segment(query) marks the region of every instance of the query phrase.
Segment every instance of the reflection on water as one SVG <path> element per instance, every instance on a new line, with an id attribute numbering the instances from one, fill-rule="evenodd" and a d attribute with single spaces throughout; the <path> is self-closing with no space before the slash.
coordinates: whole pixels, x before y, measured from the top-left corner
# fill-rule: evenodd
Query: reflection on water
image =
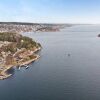
<path id="1" fill-rule="evenodd" d="M 10 74 L 14 75 L 15 71 L 15 69 L 13 68 L 9 68 L 11 69 L 7 70 L 8 71 L 5 73 Z"/>

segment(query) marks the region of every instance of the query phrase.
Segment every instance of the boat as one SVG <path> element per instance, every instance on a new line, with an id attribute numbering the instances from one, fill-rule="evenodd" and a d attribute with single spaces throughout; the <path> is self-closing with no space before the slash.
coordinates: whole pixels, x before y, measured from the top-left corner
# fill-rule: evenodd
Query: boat
<path id="1" fill-rule="evenodd" d="M 70 56 L 70 54 L 67 55 Z"/>
<path id="2" fill-rule="evenodd" d="M 29 67 L 28 65 L 24 65 L 27 70 Z"/>
<path id="3" fill-rule="evenodd" d="M 20 66 L 18 68 L 20 71 Z"/>

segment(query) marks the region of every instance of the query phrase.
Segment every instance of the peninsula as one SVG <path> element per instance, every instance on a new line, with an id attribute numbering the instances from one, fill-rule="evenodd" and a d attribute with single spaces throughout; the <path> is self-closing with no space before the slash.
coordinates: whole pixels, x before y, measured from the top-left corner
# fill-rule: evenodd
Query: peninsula
<path id="1" fill-rule="evenodd" d="M 20 68 L 21 67 L 26 66 L 32 62 L 38 59 L 40 56 L 35 53 L 41 49 L 41 44 L 36 42 L 31 38 L 24 36 L 23 36 L 19 33 L 30 32 L 53 32 L 60 31 L 60 29 L 62 29 L 66 27 L 70 27 L 73 25 L 71 24 L 52 24 L 30 23 L 13 22 L 0 22 L 0 79 L 5 79 L 12 75 L 10 74 L 8 74 L 7 71 L 15 66 Z"/>
<path id="2" fill-rule="evenodd" d="M 11 68 L 15 66 L 19 67 L 23 67 L 21 66 L 29 64 L 32 62 L 38 59 L 40 56 L 36 54 L 37 51 L 41 49 L 41 47 L 40 43 L 38 43 L 34 41 L 30 38 L 25 36 L 20 35 L 22 34 L 15 33 L 5 32 L 1 32 L 0 35 L 0 79 L 4 79 L 9 77 L 10 76 L 12 75 L 10 74 L 8 74 L 7 71 Z"/>

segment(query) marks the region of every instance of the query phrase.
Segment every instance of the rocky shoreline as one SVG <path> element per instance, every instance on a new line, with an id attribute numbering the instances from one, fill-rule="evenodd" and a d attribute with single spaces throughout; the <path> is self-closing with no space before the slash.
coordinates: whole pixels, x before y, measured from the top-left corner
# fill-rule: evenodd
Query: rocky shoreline
<path id="1" fill-rule="evenodd" d="M 41 48 L 41 44 L 36 42 L 31 38 L 27 37 L 17 33 L 5 32 L 1 33 L 0 34 L 0 77 L 1 81 L 3 79 L 5 79 L 11 76 L 13 74 L 8 74 L 7 71 L 15 66 L 18 67 L 22 67 L 26 65 L 26 66 L 31 63 L 38 59 L 40 57 L 37 53 L 37 51 L 40 51 L 42 47 Z"/>
<path id="2" fill-rule="evenodd" d="M 19 66 L 22 67 L 24 65 L 28 65 L 33 62 L 39 59 L 41 57 L 39 55 L 35 54 L 36 57 L 33 59 L 31 59 L 25 62 L 21 63 L 18 65 L 10 65 L 6 66 L 4 70 L 1 71 L 0 76 L 0 80 L 3 80 L 8 78 L 13 74 L 8 74 L 7 71 L 15 66 Z M 40 48 L 36 49 L 33 51 L 34 53 L 42 49 L 39 47 Z"/>

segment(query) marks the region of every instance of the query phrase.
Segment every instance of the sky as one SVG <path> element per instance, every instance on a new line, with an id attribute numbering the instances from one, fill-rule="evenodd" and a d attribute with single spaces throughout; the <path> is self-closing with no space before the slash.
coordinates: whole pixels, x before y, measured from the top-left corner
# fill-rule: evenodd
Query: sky
<path id="1" fill-rule="evenodd" d="M 0 0 L 0 21 L 3 22 L 24 22 L 41 23 L 75 23 L 82 24 L 80 23 L 93 24 L 100 24 L 100 0 Z"/>

